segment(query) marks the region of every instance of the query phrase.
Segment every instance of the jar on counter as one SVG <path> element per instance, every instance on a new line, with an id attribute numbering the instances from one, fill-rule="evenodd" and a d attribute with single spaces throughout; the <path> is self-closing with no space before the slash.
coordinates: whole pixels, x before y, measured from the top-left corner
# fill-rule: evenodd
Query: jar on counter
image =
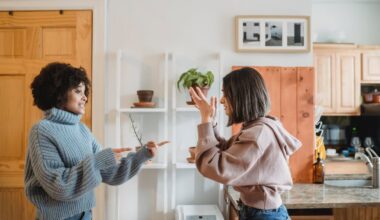
<path id="1" fill-rule="evenodd" d="M 313 177 L 314 183 L 320 183 L 320 184 L 324 183 L 324 178 L 325 174 L 324 169 L 324 161 L 321 159 L 320 154 L 319 152 L 318 155 L 317 160 L 313 165 Z"/>

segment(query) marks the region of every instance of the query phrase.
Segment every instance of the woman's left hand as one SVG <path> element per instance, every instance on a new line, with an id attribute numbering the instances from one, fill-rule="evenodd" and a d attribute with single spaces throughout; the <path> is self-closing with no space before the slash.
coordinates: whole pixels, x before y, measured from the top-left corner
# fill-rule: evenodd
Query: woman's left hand
<path id="1" fill-rule="evenodd" d="M 216 112 L 216 101 L 217 101 L 215 96 L 212 96 L 209 103 L 199 87 L 198 88 L 197 86 L 195 91 L 192 87 L 189 90 L 190 94 L 194 101 L 196 105 L 196 106 L 200 111 L 202 123 L 207 123 L 212 121 L 215 116 Z"/>

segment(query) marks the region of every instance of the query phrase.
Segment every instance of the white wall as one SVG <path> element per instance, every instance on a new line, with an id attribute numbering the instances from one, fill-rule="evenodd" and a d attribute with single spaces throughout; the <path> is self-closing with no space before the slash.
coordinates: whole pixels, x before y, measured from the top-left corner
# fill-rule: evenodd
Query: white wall
<path id="1" fill-rule="evenodd" d="M 312 53 L 236 53 L 234 48 L 235 42 L 234 16 L 239 15 L 311 15 L 311 4 L 310 0 L 263 1 L 259 0 L 194 0 L 190 1 L 182 0 L 109 0 L 107 10 L 107 42 L 108 52 L 106 78 L 107 87 L 106 96 L 107 107 L 106 143 L 109 147 L 115 145 L 114 113 L 115 107 L 115 92 L 116 50 L 121 49 L 127 54 L 123 64 L 124 74 L 129 76 L 122 78 L 122 105 L 130 105 L 132 99 L 136 100 L 135 91 L 140 88 L 147 88 L 154 89 L 159 97 L 162 92 L 160 86 L 155 85 L 163 72 L 162 68 L 163 62 L 162 54 L 166 51 L 179 55 L 183 61 L 182 66 L 191 65 L 198 65 L 207 68 L 214 68 L 217 60 L 207 61 L 210 56 L 219 52 L 223 54 L 223 74 L 228 73 L 233 65 L 312 66 Z M 160 193 L 156 198 L 155 193 L 162 189 L 162 179 L 163 171 L 142 171 L 141 175 L 119 188 L 118 196 L 120 204 L 119 211 L 120 219 L 163 219 L 161 200 L 164 196 Z M 218 185 L 210 181 L 206 181 L 193 170 L 177 172 L 179 190 L 177 201 L 184 203 L 218 203 Z M 109 205 L 107 209 L 109 219 L 115 219 L 115 188 L 110 188 L 108 196 Z M 198 115 L 192 113 L 187 116 L 180 116 L 187 118 L 191 125 L 187 130 L 192 134 L 196 134 L 195 126 L 199 120 Z M 190 144 L 196 142 L 194 135 L 186 135 L 180 139 Z M 184 119 L 178 123 L 178 128 L 188 126 Z M 168 167 L 169 174 L 173 171 L 171 166 Z M 169 183 L 169 194 L 172 187 Z M 172 77 L 171 84 L 176 79 Z M 127 143 L 134 143 L 133 139 Z M 168 114 L 173 114 L 171 109 Z M 143 193 L 139 187 L 144 189 Z M 157 205 L 158 209 L 154 210 Z"/>
<path id="2" fill-rule="evenodd" d="M 315 41 L 322 42 L 330 42 L 339 41 L 341 35 L 341 42 L 349 42 L 359 44 L 380 44 L 380 1 L 376 0 L 370 1 L 354 1 L 314 1 L 312 4 L 312 25 L 314 30 L 314 34 L 311 34 Z"/>

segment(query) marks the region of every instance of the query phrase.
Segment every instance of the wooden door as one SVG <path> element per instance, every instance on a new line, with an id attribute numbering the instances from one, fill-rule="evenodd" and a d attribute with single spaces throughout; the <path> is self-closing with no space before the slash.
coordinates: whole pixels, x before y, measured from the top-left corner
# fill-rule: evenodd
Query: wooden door
<path id="1" fill-rule="evenodd" d="M 302 147 L 294 154 L 290 158 L 289 164 L 294 182 L 303 183 L 312 183 L 312 169 L 314 150 L 314 90 L 314 69 L 310 67 L 254 67 L 257 71 L 258 70 L 263 77 L 271 99 L 271 112 L 268 114 L 275 116 L 280 119 L 285 128 L 302 142 Z M 240 130 L 241 125 L 234 125 L 232 128 L 232 133 L 235 134 Z M 243 68 L 239 66 L 234 66 L 232 70 Z"/>
<path id="2" fill-rule="evenodd" d="M 336 84 L 335 86 L 336 81 L 335 68 L 335 53 L 330 50 L 319 49 L 314 49 L 314 61 L 315 75 L 316 101 L 316 105 L 323 107 L 323 112 L 325 115 L 332 114 L 336 112 L 336 99 L 337 99 L 335 90 Z"/>
<path id="3" fill-rule="evenodd" d="M 84 66 L 91 79 L 92 53 L 92 11 L 22 11 L 6 12 L 2 11 L 0 15 L 0 101 L 1 105 L 0 114 L 0 219 L 15 220 L 34 219 L 35 212 L 33 207 L 26 199 L 24 192 L 23 172 L 24 168 L 24 162 L 27 144 L 28 133 L 32 125 L 42 117 L 42 113 L 33 104 L 30 87 L 32 80 L 46 64 L 55 61 L 69 63 L 75 66 Z M 87 107 L 86 115 L 83 119 L 86 124 L 91 127 L 91 97 Z"/>
<path id="4" fill-rule="evenodd" d="M 362 78 L 362 82 L 369 83 L 380 83 L 380 49 L 376 49 L 378 50 L 367 50 L 363 51 L 362 56 L 362 63 L 363 67 Z"/>
<path id="5" fill-rule="evenodd" d="M 360 91 L 360 53 L 357 51 L 344 51 L 336 53 L 336 110 L 338 114 L 342 113 L 346 115 L 360 115 L 360 100 L 361 96 Z"/>

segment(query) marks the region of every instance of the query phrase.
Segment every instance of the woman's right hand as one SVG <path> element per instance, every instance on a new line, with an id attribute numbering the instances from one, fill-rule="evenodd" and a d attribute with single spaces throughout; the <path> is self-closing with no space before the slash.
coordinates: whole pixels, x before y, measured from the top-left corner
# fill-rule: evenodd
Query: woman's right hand
<path id="1" fill-rule="evenodd" d="M 123 153 L 126 152 L 130 151 L 133 149 L 131 148 L 113 148 L 112 150 L 114 154 L 115 160 L 118 161 L 123 157 Z"/>
<path id="2" fill-rule="evenodd" d="M 170 141 L 163 141 L 159 143 L 156 144 L 154 141 L 149 141 L 146 145 L 152 157 L 154 157 L 156 154 L 158 146 L 159 147 L 164 145 L 168 143 L 170 143 Z"/>

